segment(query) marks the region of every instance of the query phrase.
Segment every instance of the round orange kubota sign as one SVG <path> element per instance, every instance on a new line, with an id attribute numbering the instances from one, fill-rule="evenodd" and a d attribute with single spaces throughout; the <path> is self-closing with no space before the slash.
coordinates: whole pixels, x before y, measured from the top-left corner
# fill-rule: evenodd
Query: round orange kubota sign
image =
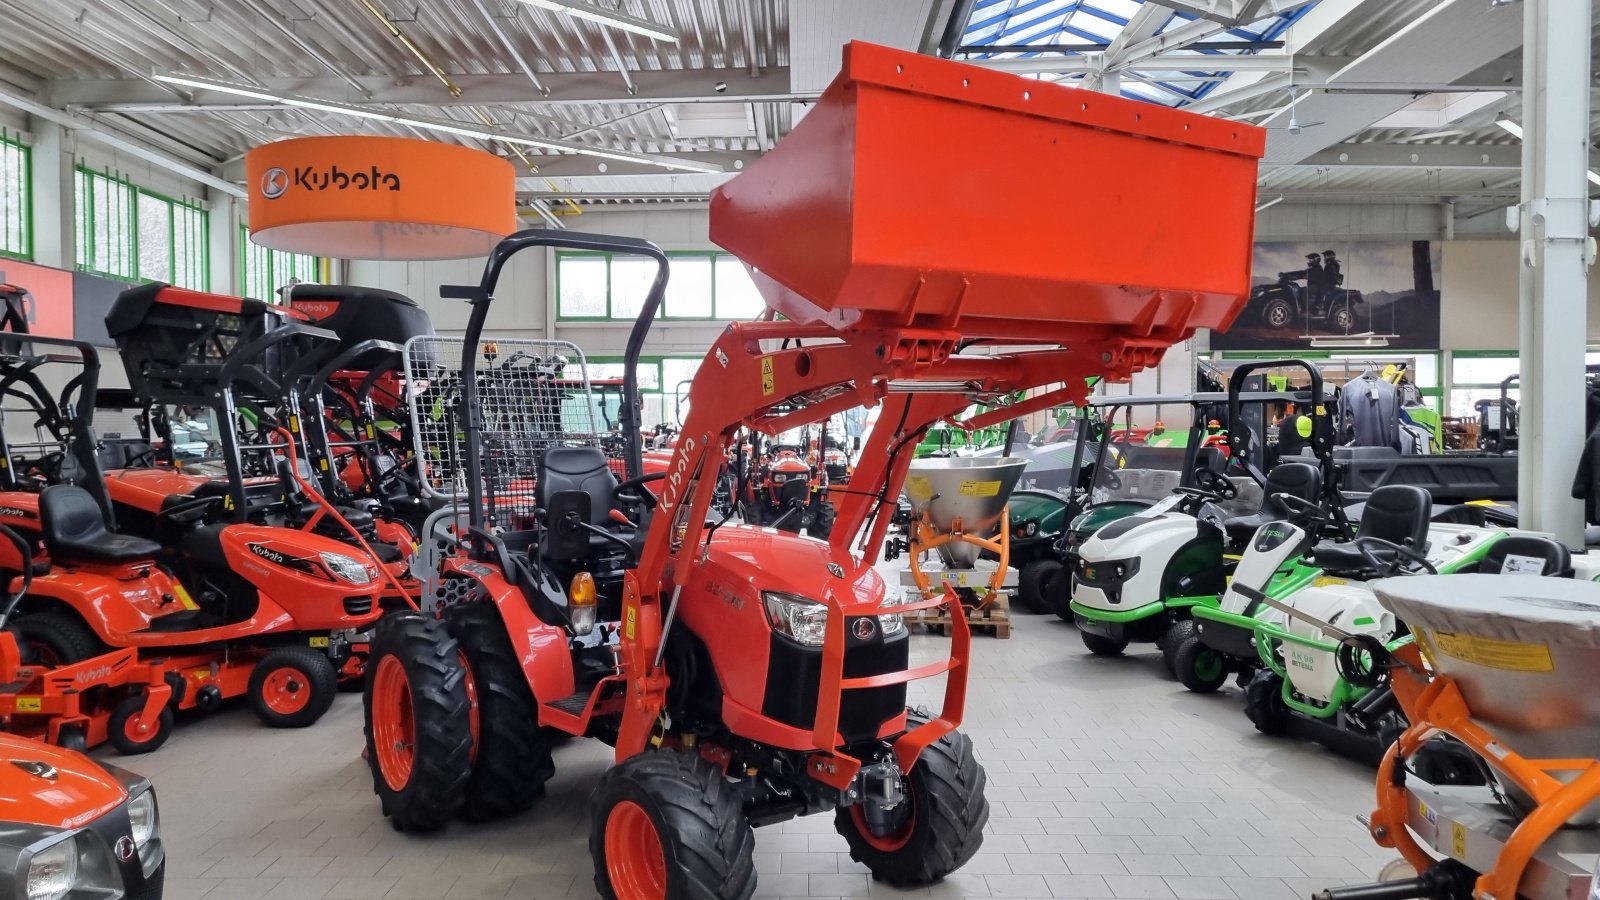
<path id="1" fill-rule="evenodd" d="M 498 240 L 517 229 L 514 168 L 508 161 L 476 149 L 415 139 L 375 136 L 340 136 L 290 139 L 257 147 L 246 154 L 249 226 L 253 242 L 272 249 L 342 258 L 405 260 L 461 258 L 486 255 Z"/>

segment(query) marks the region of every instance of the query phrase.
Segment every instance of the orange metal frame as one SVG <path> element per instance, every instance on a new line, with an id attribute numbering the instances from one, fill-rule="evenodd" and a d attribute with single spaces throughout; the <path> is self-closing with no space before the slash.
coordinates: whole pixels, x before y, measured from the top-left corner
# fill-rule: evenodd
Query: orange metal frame
<path id="1" fill-rule="evenodd" d="M 1528 759 L 1513 751 L 1493 733 L 1471 720 L 1471 713 L 1458 685 L 1450 676 L 1427 673 L 1420 647 L 1411 644 L 1396 651 L 1392 683 L 1395 693 L 1411 724 L 1385 755 L 1377 776 L 1377 807 L 1371 817 L 1370 830 L 1378 845 L 1396 849 L 1419 873 L 1435 863 L 1435 858 L 1414 839 L 1408 829 L 1410 805 L 1404 782 L 1396 779 L 1396 767 L 1440 731 L 1461 741 L 1490 766 L 1525 790 L 1533 799 L 1537 807 L 1519 823 L 1506 842 L 1492 870 L 1481 875 L 1474 887 L 1474 897 L 1507 900 L 1519 896 L 1517 889 L 1534 854 L 1576 812 L 1600 797 L 1600 758 Z M 1561 781 L 1552 773 L 1582 773 L 1570 782 Z"/>
<path id="2" fill-rule="evenodd" d="M 950 543 L 970 543 L 996 554 L 1000 565 L 990 577 L 986 594 L 981 598 L 979 608 L 987 607 L 1002 589 L 1009 562 L 1009 545 L 1010 541 L 1009 510 L 1008 505 L 1001 512 L 998 538 L 983 538 L 965 532 L 960 518 L 954 520 L 952 532 L 942 533 L 935 531 L 926 514 L 913 521 L 909 548 L 910 570 L 920 595 L 928 597 L 933 586 L 920 564 L 923 554 Z M 947 593 L 954 593 L 947 578 L 941 581 Z"/>
<path id="3" fill-rule="evenodd" d="M 88 747 L 105 742 L 111 703 L 84 704 L 85 692 L 97 688 L 143 691 L 146 701 L 141 717 L 153 722 L 172 697 L 172 687 L 164 681 L 165 666 L 139 663 L 137 649 L 130 648 L 114 651 L 73 664 L 51 667 L 23 665 L 17 640 L 11 633 L 0 632 L 0 681 L 8 688 L 0 693 L 0 720 L 10 732 L 60 745 L 64 728 L 81 727 Z"/>

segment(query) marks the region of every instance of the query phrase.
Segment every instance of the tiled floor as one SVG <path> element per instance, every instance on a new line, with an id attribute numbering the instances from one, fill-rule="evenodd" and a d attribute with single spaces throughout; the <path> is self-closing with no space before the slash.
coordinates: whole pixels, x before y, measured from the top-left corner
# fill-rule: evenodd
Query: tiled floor
<path id="1" fill-rule="evenodd" d="M 1107 660 L 1087 656 L 1072 628 L 1051 617 L 1021 616 L 1010 640 L 975 637 L 976 659 L 967 728 L 989 773 L 990 824 L 981 854 L 944 884 L 912 894 L 941 897 L 1223 898 L 1250 900 L 1306 899 L 1313 889 L 1371 878 L 1386 859 L 1353 816 L 1370 808 L 1372 773 L 1308 745 L 1259 737 L 1241 713 L 1235 688 L 1211 697 L 1194 696 L 1161 675 L 1153 653 Z M 322 722 L 304 731 L 268 731 L 244 708 L 188 723 L 157 754 L 119 761 L 152 777 L 160 793 L 169 857 L 168 900 L 279 898 L 530 898 L 594 896 L 586 844 L 586 793 L 607 764 L 606 747 L 578 740 L 559 748 L 549 794 L 530 814 L 486 827 L 458 825 L 424 838 L 396 834 L 380 815 L 361 750 L 360 696 L 344 694 Z M 900 893 L 873 882 L 848 857 L 827 816 L 817 816 L 758 831 L 759 896 L 846 897 Z M 927 658 L 947 645 L 943 638 L 917 637 L 917 654 Z"/>

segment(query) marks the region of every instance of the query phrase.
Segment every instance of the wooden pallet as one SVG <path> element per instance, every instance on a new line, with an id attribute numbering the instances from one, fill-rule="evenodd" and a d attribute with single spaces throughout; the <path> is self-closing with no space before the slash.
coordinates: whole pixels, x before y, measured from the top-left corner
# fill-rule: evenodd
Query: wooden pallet
<path id="1" fill-rule="evenodd" d="M 980 608 L 967 609 L 967 620 L 969 628 L 975 631 L 990 630 L 997 639 L 1009 638 L 1011 629 L 1009 598 L 1004 594 L 997 594 L 990 603 Z M 906 624 L 923 626 L 930 633 L 947 634 L 954 621 L 945 608 L 916 610 L 906 615 Z"/>

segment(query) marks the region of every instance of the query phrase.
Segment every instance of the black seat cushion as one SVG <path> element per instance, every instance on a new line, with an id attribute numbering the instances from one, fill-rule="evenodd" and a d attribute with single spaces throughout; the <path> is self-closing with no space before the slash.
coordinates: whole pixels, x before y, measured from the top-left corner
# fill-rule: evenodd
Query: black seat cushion
<path id="1" fill-rule="evenodd" d="M 1359 537 L 1375 537 L 1425 553 L 1427 545 L 1427 535 L 1432 509 L 1432 498 L 1425 489 L 1411 485 L 1386 485 L 1372 492 L 1365 502 L 1357 532 Z M 1370 568 L 1371 564 L 1356 542 L 1321 542 L 1312 549 L 1312 558 L 1321 568 L 1339 571 L 1354 571 Z M 1382 548 L 1369 547 L 1374 556 L 1386 563 L 1395 554 Z"/>
<path id="2" fill-rule="evenodd" d="M 43 541 L 52 561 L 119 564 L 153 558 L 161 549 L 161 544 L 146 539 L 116 534 L 108 531 L 102 509 L 92 495 L 81 487 L 63 484 L 48 487 L 41 493 L 39 502 Z"/>
<path id="3" fill-rule="evenodd" d="M 604 527 L 612 523 L 609 513 L 613 506 L 612 494 L 618 482 L 603 451 L 599 447 L 583 446 L 560 446 L 547 449 L 540 460 L 536 470 L 535 502 L 542 509 L 548 509 L 552 497 L 564 491 L 583 491 L 591 497 L 589 524 Z"/>
<path id="4" fill-rule="evenodd" d="M 1259 527 L 1267 522 L 1284 520 L 1290 517 L 1291 510 L 1280 500 L 1276 499 L 1276 494 L 1288 494 L 1313 503 L 1319 499 L 1322 491 L 1321 471 L 1317 466 L 1299 462 L 1283 462 L 1272 469 L 1265 482 L 1260 507 L 1256 513 L 1229 518 L 1223 523 L 1230 544 L 1239 545 L 1249 541 Z"/>
<path id="5" fill-rule="evenodd" d="M 1491 545 L 1479 567 L 1479 572 L 1499 574 L 1507 571 L 1569 578 L 1574 576 L 1571 554 L 1567 547 L 1557 541 L 1533 535 L 1507 535 Z M 1541 565 L 1537 573 L 1528 570 L 1535 562 Z"/>

